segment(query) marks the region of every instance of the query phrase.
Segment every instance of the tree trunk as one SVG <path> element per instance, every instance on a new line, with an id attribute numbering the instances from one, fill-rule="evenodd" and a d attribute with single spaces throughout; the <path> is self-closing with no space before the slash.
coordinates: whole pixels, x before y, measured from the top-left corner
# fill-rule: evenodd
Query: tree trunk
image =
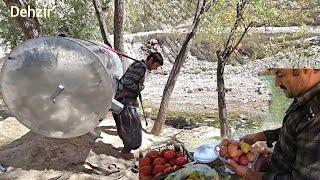
<path id="1" fill-rule="evenodd" d="M 124 18 L 124 0 L 115 0 L 114 18 L 114 45 L 116 50 L 122 51 L 124 50 L 123 45 L 123 34 L 124 30 L 123 26 Z"/>
<path id="2" fill-rule="evenodd" d="M 191 31 L 187 36 L 185 42 L 184 42 L 176 59 L 165 87 L 163 94 L 159 111 L 154 125 L 152 131 L 151 129 L 151 133 L 158 136 L 162 131 L 163 126 L 165 122 L 166 114 L 171 96 L 177 79 L 178 75 L 180 72 L 181 68 L 186 60 L 187 54 L 189 51 L 191 42 L 198 29 L 200 21 L 200 16 L 203 12 L 203 8 L 202 8 L 205 4 L 206 0 L 198 0 L 201 1 L 197 4 L 202 6 L 199 8 L 198 6 L 195 16 L 196 17 Z"/>
<path id="3" fill-rule="evenodd" d="M 18 24 L 22 30 L 24 34 L 26 39 L 30 39 L 40 37 L 42 33 L 41 26 L 37 18 L 16 16 L 16 19 Z M 8 8 L 11 9 L 11 6 L 16 6 L 20 8 L 18 9 L 25 8 L 29 5 L 32 6 L 31 4 L 24 0 L 4 0 L 5 3 Z"/>
<path id="4" fill-rule="evenodd" d="M 110 39 L 111 40 L 108 32 L 106 22 L 104 13 L 102 11 L 100 0 L 92 0 L 95 10 L 97 18 L 98 18 L 101 34 L 103 38 L 105 44 L 106 44 L 111 47 L 112 47 L 111 43 Z"/>
<path id="5" fill-rule="evenodd" d="M 114 45 L 115 49 L 120 51 L 123 52 L 124 52 L 124 47 L 123 42 L 124 40 L 123 35 L 124 29 L 123 25 L 124 21 L 124 0 L 115 0 L 114 3 Z M 122 58 L 124 72 L 128 67 L 128 62 L 123 59 Z"/>
<path id="6" fill-rule="evenodd" d="M 243 39 L 245 35 L 251 27 L 253 25 L 253 21 L 247 26 L 244 24 L 242 24 L 243 18 L 244 8 L 246 4 L 248 1 L 244 0 L 246 1 L 238 1 L 237 5 L 237 9 L 236 20 L 232 28 L 231 29 L 229 36 L 225 44 L 225 48 L 222 52 L 218 51 L 216 52 L 218 60 L 217 75 L 218 100 L 219 115 L 220 129 L 221 138 L 231 137 L 230 136 L 231 134 L 229 125 L 227 117 L 227 113 L 225 97 L 224 74 L 224 70 L 226 62 L 228 61 L 231 55 L 238 47 L 240 43 Z M 240 25 L 245 27 L 245 28 L 241 36 L 238 38 L 235 37 L 235 33 L 237 29 Z"/>
<path id="7" fill-rule="evenodd" d="M 227 119 L 227 112 L 225 98 L 225 92 L 224 75 L 224 71 L 226 60 L 225 58 L 221 56 L 220 52 L 217 52 L 218 59 L 217 76 L 217 80 L 218 98 L 218 102 L 219 116 L 220 128 L 220 132 L 221 138 L 229 137 L 230 135 L 230 130 L 229 125 Z"/>

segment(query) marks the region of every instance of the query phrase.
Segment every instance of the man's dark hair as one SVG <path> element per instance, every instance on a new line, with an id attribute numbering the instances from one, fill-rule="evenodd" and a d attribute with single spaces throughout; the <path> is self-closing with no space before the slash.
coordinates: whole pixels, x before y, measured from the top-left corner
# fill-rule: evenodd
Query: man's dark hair
<path id="1" fill-rule="evenodd" d="M 154 58 L 153 59 L 154 62 L 158 62 L 162 67 L 163 63 L 163 56 L 158 52 L 152 52 L 152 54 L 151 52 L 147 58 L 148 61 L 150 58 Z"/>

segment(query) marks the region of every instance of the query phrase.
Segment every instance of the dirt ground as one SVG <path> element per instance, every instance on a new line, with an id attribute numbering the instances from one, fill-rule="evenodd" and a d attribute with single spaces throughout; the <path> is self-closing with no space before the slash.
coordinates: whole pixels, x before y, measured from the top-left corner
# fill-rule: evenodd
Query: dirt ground
<path id="1" fill-rule="evenodd" d="M 115 124 L 112 117 L 108 116 L 99 126 L 97 130 L 101 131 L 100 137 L 95 142 L 92 135 L 88 134 L 76 138 L 66 139 L 56 139 L 44 137 L 31 132 L 12 117 L 6 119 L 0 122 L 0 127 L 3 131 L 0 131 L 0 162 L 8 167 L 8 172 L 0 174 L 0 179 L 29 180 L 54 180 L 109 179 L 116 179 L 121 175 L 132 165 L 132 161 L 123 160 L 119 151 L 122 147 L 122 142 L 118 136 L 114 135 L 115 130 Z M 190 130 L 183 130 L 165 126 L 162 136 L 156 137 L 143 131 L 143 143 L 139 151 L 143 152 L 151 148 L 163 145 L 171 141 L 174 134 L 178 140 L 184 142 L 188 150 L 192 151 L 199 146 L 206 142 L 217 143 L 219 140 L 219 130 L 212 127 L 201 127 Z M 138 179 L 138 174 L 128 171 L 125 176 L 119 179 Z M 119 168 L 120 172 L 113 173 L 107 168 L 112 164 L 116 164 Z M 154 122 L 149 120 L 149 124 L 147 128 L 142 120 L 143 127 L 150 132 Z M 138 151 L 133 152 L 138 156 Z M 200 136 L 204 141 L 199 140 Z"/>
<path id="2" fill-rule="evenodd" d="M 101 132 L 101 137 L 94 141 L 93 135 L 87 134 L 77 138 L 65 139 L 56 139 L 43 137 L 30 131 L 22 125 L 13 117 L 0 121 L 0 162 L 8 167 L 8 172 L 0 174 L 0 179 L 29 180 L 60 180 L 103 179 L 115 179 L 124 174 L 127 169 L 132 165 L 133 161 L 124 160 L 120 154 L 122 142 L 118 136 L 112 135 L 114 131 L 116 131 L 113 119 L 108 118 L 97 127 Z M 128 171 L 122 179 L 138 179 L 138 174 Z M 120 172 L 113 172 L 116 170 L 112 164 L 116 164 Z"/>

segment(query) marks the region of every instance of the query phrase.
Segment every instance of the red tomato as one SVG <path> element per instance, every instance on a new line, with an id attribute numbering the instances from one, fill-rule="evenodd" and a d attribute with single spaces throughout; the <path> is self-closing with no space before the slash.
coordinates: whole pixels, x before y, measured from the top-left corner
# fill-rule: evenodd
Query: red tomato
<path id="1" fill-rule="evenodd" d="M 159 165 L 164 165 L 167 161 L 163 158 L 157 158 L 153 160 L 153 164 L 154 166 Z"/>
<path id="2" fill-rule="evenodd" d="M 181 152 L 176 152 L 175 154 L 175 158 L 184 157 L 183 153 Z"/>
<path id="3" fill-rule="evenodd" d="M 146 166 L 141 167 L 139 173 L 141 174 L 139 175 L 146 176 L 152 175 L 152 169 L 153 171 L 152 166 L 148 165 Z"/>
<path id="4" fill-rule="evenodd" d="M 161 151 L 161 157 L 164 157 L 164 153 L 168 151 L 172 151 L 168 148 L 165 149 Z"/>
<path id="5" fill-rule="evenodd" d="M 183 166 L 183 165 L 188 163 L 188 162 L 185 157 L 180 157 L 175 160 L 175 164 L 179 167 Z"/>
<path id="6" fill-rule="evenodd" d="M 152 173 L 153 175 L 157 175 L 159 173 L 163 173 L 163 172 L 165 168 L 165 166 L 163 165 L 156 165 L 153 170 Z"/>
<path id="7" fill-rule="evenodd" d="M 149 151 L 146 156 L 150 158 L 152 160 L 156 158 L 160 157 L 160 153 L 157 151 L 151 150 L 153 151 Z"/>
<path id="8" fill-rule="evenodd" d="M 167 167 L 171 167 L 173 166 L 169 163 L 164 164 L 164 165 L 167 169 Z"/>
<path id="9" fill-rule="evenodd" d="M 159 172 L 161 173 L 158 173 L 154 176 L 152 180 L 160 180 L 160 179 L 163 174 L 164 173 Z"/>
<path id="10" fill-rule="evenodd" d="M 173 167 L 166 167 L 168 168 L 164 169 L 163 174 L 168 174 L 174 172 L 174 171 Z"/>
<path id="11" fill-rule="evenodd" d="M 152 176 L 142 176 L 140 173 L 139 175 L 139 180 L 152 180 Z"/>
<path id="12" fill-rule="evenodd" d="M 147 157 L 144 157 L 140 159 L 139 162 L 139 166 L 142 167 L 148 165 L 152 164 L 151 163 L 151 159 Z"/>
<path id="13" fill-rule="evenodd" d="M 164 158 L 168 161 L 169 161 L 175 158 L 175 152 L 172 150 L 168 150 L 170 151 L 166 151 L 164 154 Z"/>
<path id="14" fill-rule="evenodd" d="M 171 160 L 169 162 L 171 165 L 172 166 L 176 165 L 175 164 L 175 159 Z"/>

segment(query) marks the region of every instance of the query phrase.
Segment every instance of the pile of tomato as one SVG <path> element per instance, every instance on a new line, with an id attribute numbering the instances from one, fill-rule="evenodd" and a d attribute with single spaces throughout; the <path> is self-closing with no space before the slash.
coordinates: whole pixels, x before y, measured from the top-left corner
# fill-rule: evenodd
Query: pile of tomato
<path id="1" fill-rule="evenodd" d="M 185 157 L 181 151 L 176 151 L 169 149 L 165 149 L 160 152 L 153 150 L 148 152 L 145 157 L 141 158 L 139 161 L 140 172 L 139 173 L 139 179 L 142 180 L 160 179 L 163 175 L 166 175 L 171 173 L 179 169 L 184 165 L 188 163 L 188 161 Z"/>

